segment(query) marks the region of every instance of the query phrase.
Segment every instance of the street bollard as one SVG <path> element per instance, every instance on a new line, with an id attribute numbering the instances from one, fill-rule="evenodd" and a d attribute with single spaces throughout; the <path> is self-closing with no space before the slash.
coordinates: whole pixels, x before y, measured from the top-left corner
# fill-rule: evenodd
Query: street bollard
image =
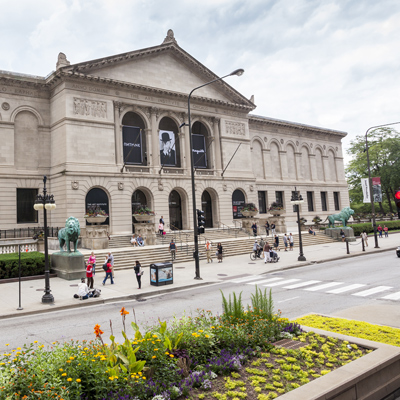
<path id="1" fill-rule="evenodd" d="M 349 247 L 348 239 L 346 238 L 345 240 L 346 244 L 347 254 L 350 254 Z"/>
<path id="2" fill-rule="evenodd" d="M 363 251 L 365 251 L 365 245 L 364 240 L 361 236 L 362 250 Z"/>

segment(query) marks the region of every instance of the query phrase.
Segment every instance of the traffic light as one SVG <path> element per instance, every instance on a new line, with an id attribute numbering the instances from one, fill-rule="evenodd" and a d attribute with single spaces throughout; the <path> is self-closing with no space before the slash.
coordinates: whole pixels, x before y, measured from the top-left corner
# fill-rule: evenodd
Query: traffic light
<path id="1" fill-rule="evenodd" d="M 197 224 L 198 234 L 204 234 L 205 230 L 205 220 L 204 211 L 200 210 L 197 209 Z"/>
<path id="2" fill-rule="evenodd" d="M 400 187 L 399 190 L 395 192 L 394 196 L 395 198 L 395 202 L 397 207 L 398 217 L 400 220 Z"/>

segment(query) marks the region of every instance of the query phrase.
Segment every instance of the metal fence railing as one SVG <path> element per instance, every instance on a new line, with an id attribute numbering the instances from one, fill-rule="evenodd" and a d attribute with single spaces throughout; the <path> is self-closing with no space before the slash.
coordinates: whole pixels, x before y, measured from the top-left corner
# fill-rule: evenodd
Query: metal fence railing
<path id="1" fill-rule="evenodd" d="M 29 228 L 17 228 L 5 230 L 0 230 L 0 239 L 5 239 L 26 238 L 31 238 L 35 236 L 39 236 L 44 233 L 44 227 L 31 227 L 33 228 L 27 227 Z M 56 227 L 47 227 L 48 237 L 58 237 L 58 232 L 60 228 Z"/>

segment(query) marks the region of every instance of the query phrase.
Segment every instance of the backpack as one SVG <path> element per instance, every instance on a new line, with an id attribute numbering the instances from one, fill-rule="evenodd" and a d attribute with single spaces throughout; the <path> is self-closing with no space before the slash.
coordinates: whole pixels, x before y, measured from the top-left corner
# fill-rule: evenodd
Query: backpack
<path id="1" fill-rule="evenodd" d="M 107 271 L 108 267 L 107 268 L 107 263 L 103 264 L 103 270 L 106 271 Z"/>

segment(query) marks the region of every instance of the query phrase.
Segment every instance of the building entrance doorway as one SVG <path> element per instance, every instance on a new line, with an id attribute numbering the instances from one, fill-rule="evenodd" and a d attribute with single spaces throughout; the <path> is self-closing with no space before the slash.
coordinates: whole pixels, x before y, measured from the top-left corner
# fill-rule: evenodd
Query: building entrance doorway
<path id="1" fill-rule="evenodd" d="M 211 228 L 213 227 L 212 208 L 212 200 L 210 195 L 208 191 L 206 190 L 205 190 L 202 195 L 201 202 L 203 212 L 204 210 L 205 216 L 205 227 L 207 228 Z"/>
<path id="2" fill-rule="evenodd" d="M 236 219 L 243 218 L 243 214 L 242 216 L 241 211 L 243 209 L 245 202 L 245 198 L 244 193 L 240 190 L 238 189 L 233 192 L 232 197 L 232 204 L 233 218 Z"/>
<path id="3" fill-rule="evenodd" d="M 182 216 L 181 201 L 181 197 L 177 191 L 174 190 L 170 193 L 169 198 L 169 211 L 170 229 L 173 230 L 182 230 Z"/>

